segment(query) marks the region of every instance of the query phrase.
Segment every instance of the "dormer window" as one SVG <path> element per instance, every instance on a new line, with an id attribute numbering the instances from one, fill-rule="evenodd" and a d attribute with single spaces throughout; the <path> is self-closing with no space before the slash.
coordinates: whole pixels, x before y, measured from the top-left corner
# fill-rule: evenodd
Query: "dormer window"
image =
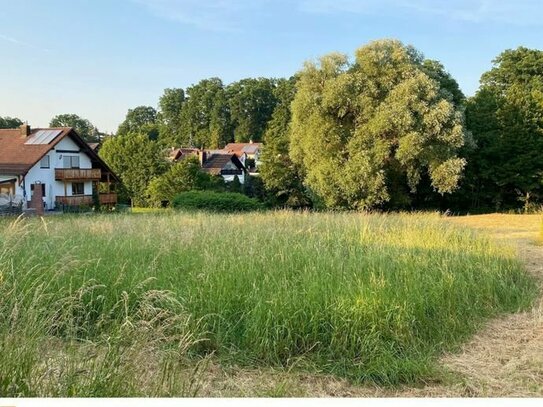
<path id="1" fill-rule="evenodd" d="M 50 157 L 47 155 L 43 157 L 40 162 L 40 168 L 45 169 L 51 168 L 50 167 Z"/>
<path id="2" fill-rule="evenodd" d="M 70 156 L 64 155 L 63 158 L 63 167 L 66 168 L 80 168 L 80 163 L 79 156 Z"/>

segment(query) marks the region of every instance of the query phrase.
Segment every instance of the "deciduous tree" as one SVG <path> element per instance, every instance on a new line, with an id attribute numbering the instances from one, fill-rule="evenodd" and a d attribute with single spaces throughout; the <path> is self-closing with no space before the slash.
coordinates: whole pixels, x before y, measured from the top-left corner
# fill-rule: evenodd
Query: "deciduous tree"
<path id="1" fill-rule="evenodd" d="M 462 112 L 443 91 L 440 82 L 425 72 L 422 55 L 413 48 L 393 40 L 375 41 L 357 50 L 353 63 L 343 54 L 332 54 L 321 58 L 320 63 L 308 63 L 300 73 L 298 88 L 292 107 L 290 155 L 294 163 L 300 165 L 307 186 L 330 207 L 366 209 L 384 205 L 395 195 L 405 195 L 415 191 L 424 171 L 429 175 L 433 188 L 442 194 L 455 191 L 466 161 L 458 156 L 458 150 L 464 145 L 466 137 Z"/>

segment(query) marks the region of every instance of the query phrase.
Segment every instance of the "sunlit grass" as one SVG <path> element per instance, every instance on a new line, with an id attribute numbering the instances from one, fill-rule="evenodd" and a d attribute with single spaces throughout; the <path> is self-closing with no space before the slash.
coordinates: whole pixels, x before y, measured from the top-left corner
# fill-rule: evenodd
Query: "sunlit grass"
<path id="1" fill-rule="evenodd" d="M 523 271 L 512 249 L 471 231 L 442 221 L 437 215 L 398 215 L 326 214 L 279 212 L 238 215 L 185 214 L 166 211 L 137 215 L 68 216 L 20 221 L 0 220 L 0 366 L 0 395 L 189 395 L 197 391 L 197 372 L 189 370 L 211 354 L 223 363 L 284 367 L 292 366 L 312 372 L 332 373 L 356 381 L 387 383 L 411 382 L 433 376 L 436 356 L 462 342 L 487 317 L 528 307 L 535 295 L 535 284 Z"/>

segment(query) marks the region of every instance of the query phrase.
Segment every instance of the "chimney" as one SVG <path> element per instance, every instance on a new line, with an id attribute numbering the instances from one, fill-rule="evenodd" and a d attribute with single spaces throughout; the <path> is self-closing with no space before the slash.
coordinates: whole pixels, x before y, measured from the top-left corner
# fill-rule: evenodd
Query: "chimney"
<path id="1" fill-rule="evenodd" d="M 200 165 L 203 166 L 206 160 L 207 156 L 206 151 L 202 149 L 201 151 L 200 149 L 198 153 Z"/>
<path id="2" fill-rule="evenodd" d="M 31 132 L 31 127 L 27 124 L 29 123 L 25 123 L 20 126 L 21 136 L 23 137 L 27 137 L 29 136 Z"/>

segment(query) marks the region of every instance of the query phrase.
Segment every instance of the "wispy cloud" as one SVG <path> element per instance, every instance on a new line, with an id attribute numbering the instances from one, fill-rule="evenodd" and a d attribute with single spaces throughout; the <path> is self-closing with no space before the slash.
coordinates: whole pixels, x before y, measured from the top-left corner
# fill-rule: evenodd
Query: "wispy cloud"
<path id="1" fill-rule="evenodd" d="M 194 26 L 203 30 L 218 31 L 240 31 L 239 24 L 242 14 L 259 10 L 266 3 L 270 3 L 272 0 L 130 0 L 145 7 L 154 14 L 160 17 Z"/>
<path id="2" fill-rule="evenodd" d="M 51 52 L 51 50 L 46 48 L 42 48 L 26 42 L 22 41 L 19 40 L 10 36 L 2 34 L 0 34 L 0 40 L 11 43 L 17 45 L 21 47 L 34 49 L 36 50 L 40 50 L 44 52 Z"/>
<path id="3" fill-rule="evenodd" d="M 514 25 L 543 25 L 543 0 L 346 0 L 128 0 L 143 7 L 156 16 L 189 25 L 205 31 L 242 31 L 244 24 L 257 20 L 259 15 L 274 13 L 279 19 L 281 15 L 297 11 L 306 14 L 335 14 L 346 13 L 385 16 L 398 14 L 477 23 L 488 22 L 496 22 Z"/>
<path id="4" fill-rule="evenodd" d="M 395 14 L 402 11 L 412 14 L 440 17 L 446 19 L 453 19 L 471 22 L 499 22 L 518 25 L 543 25 L 543 2 L 539 0 L 452 0 L 445 1 L 435 0 L 301 0 L 299 8 L 303 11 L 313 13 L 340 13 L 344 12 L 366 14 Z"/>

